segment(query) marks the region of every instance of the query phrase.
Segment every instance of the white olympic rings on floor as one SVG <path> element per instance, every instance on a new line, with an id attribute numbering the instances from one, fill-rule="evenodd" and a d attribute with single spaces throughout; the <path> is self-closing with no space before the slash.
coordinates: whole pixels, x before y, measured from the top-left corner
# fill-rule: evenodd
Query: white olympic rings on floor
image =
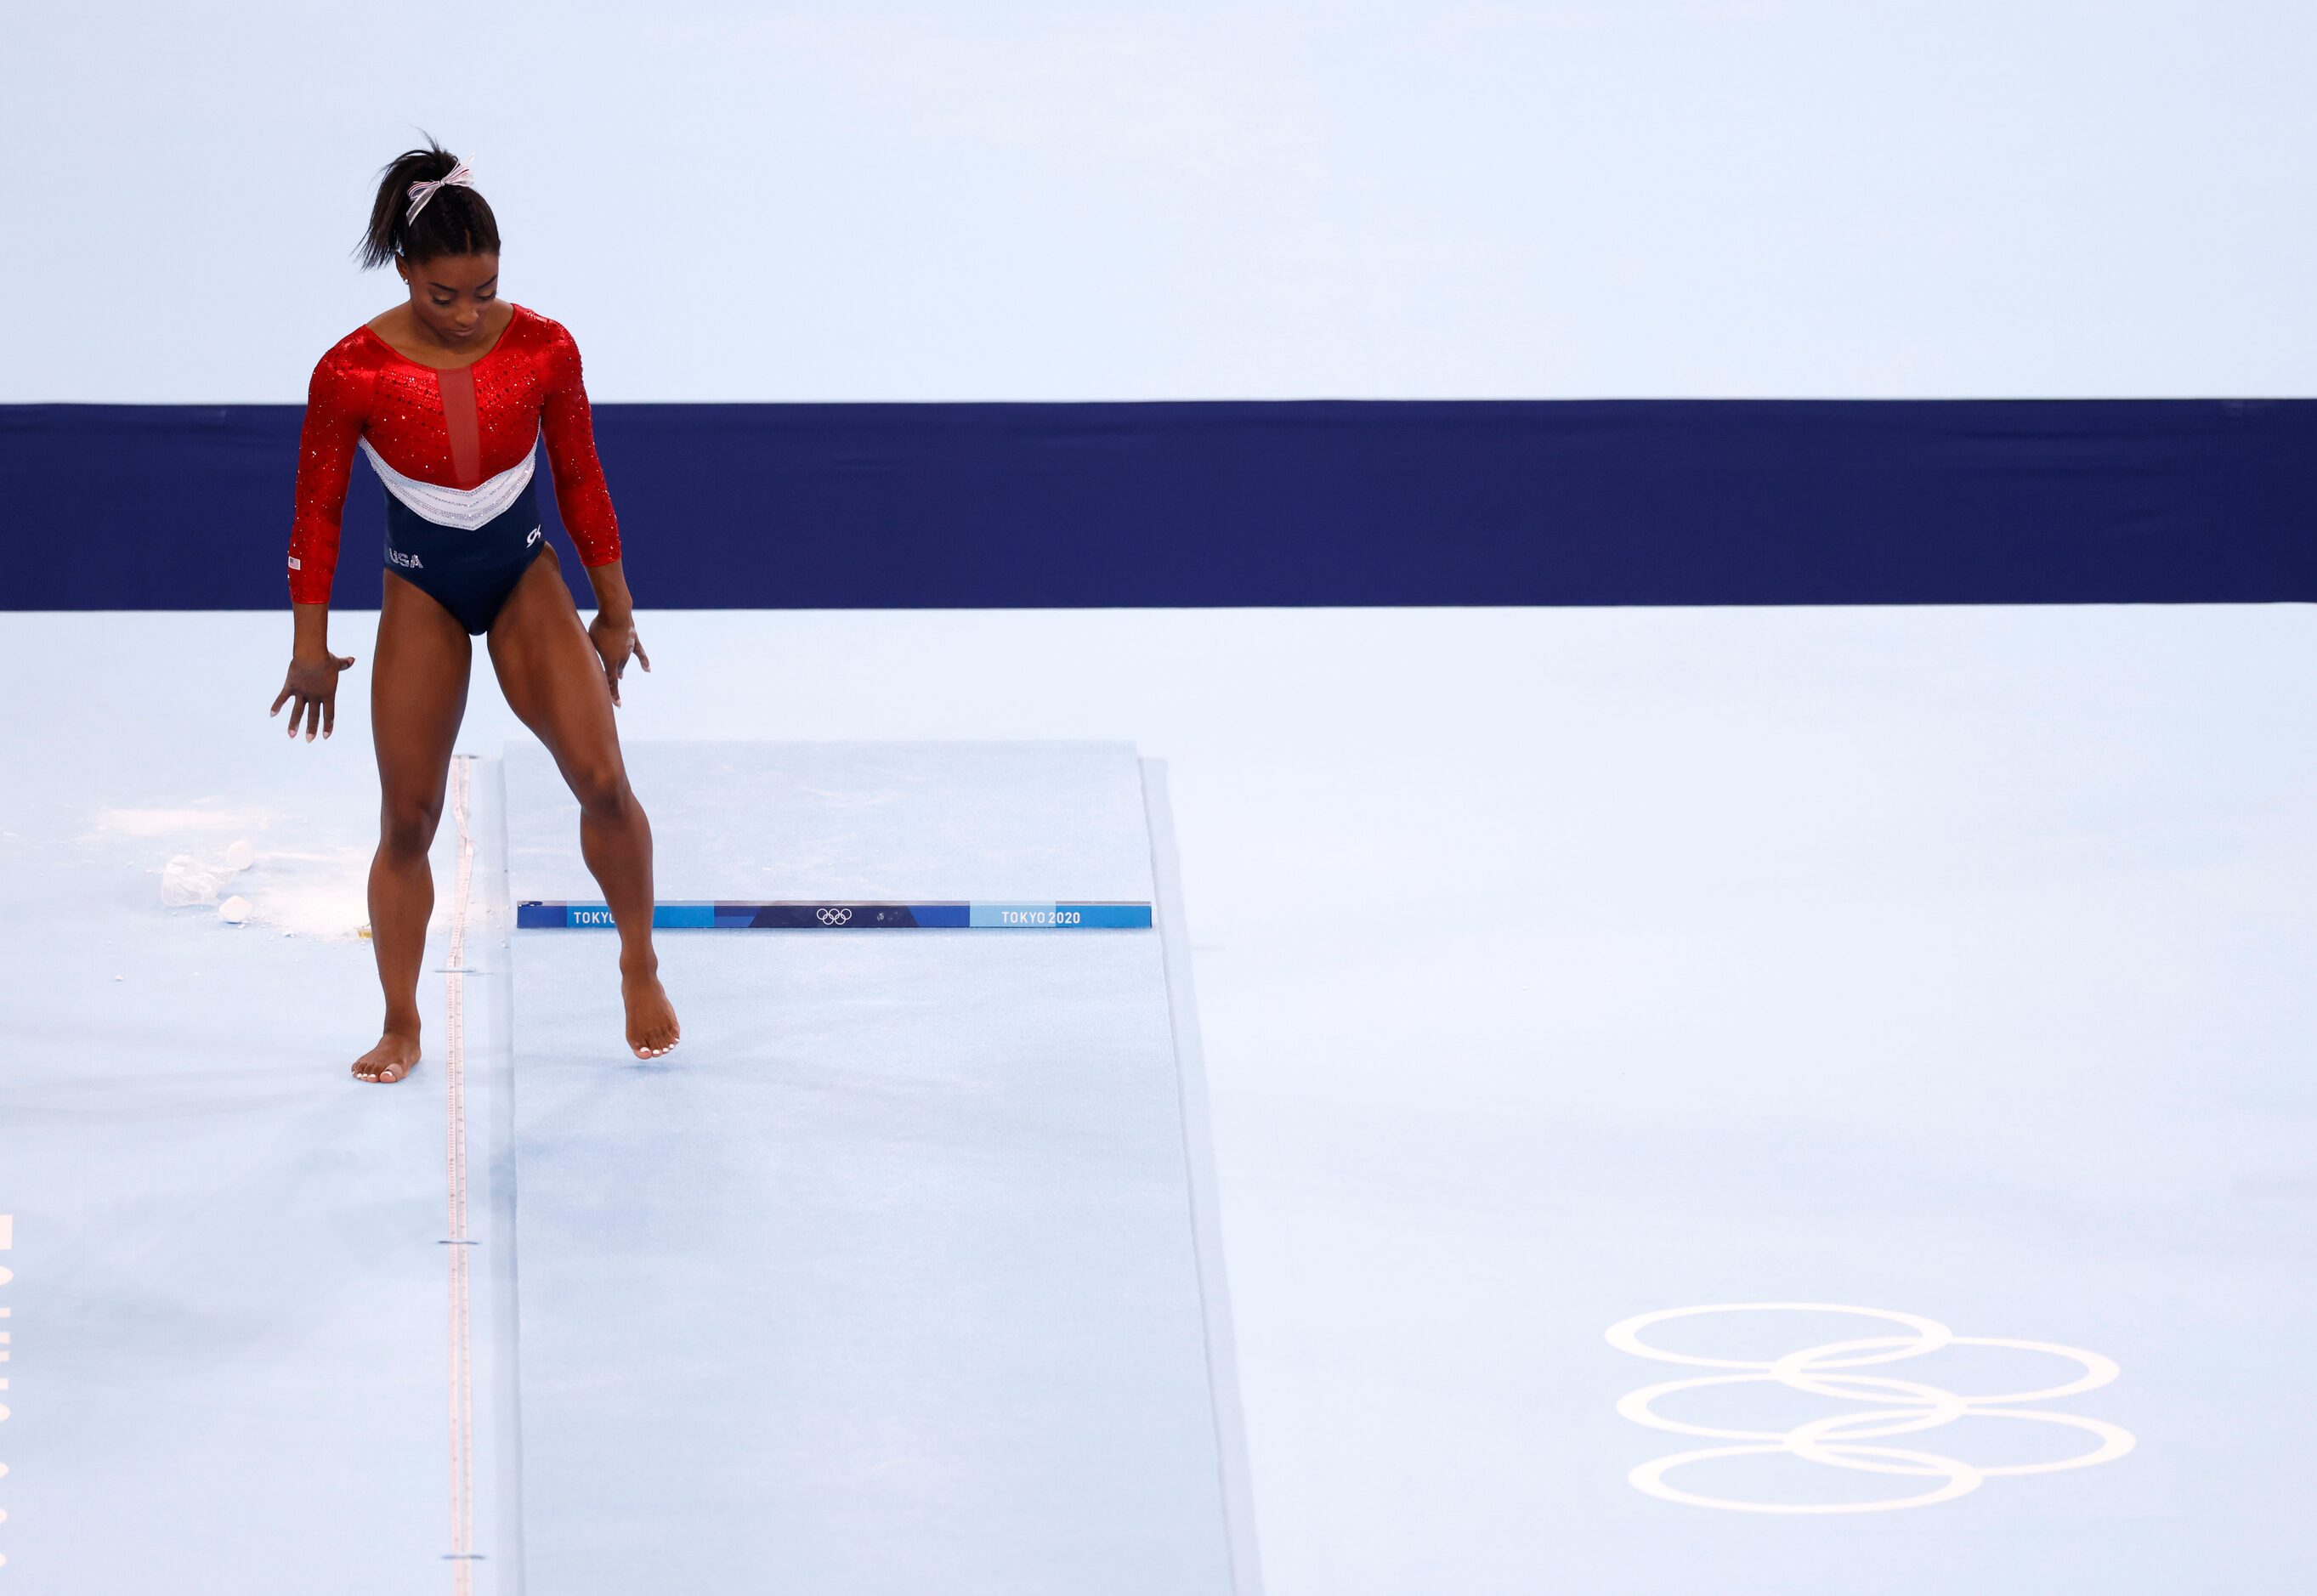
<path id="1" fill-rule="evenodd" d="M 1620 1415 L 1646 1428 L 1735 1443 L 1678 1453 L 1642 1464 L 1628 1476 L 1635 1488 L 1667 1501 L 1732 1511 L 1789 1514 L 1856 1513 L 1924 1506 L 1965 1495 L 1990 1478 L 2053 1473 L 2105 1463 L 2127 1453 L 2137 1443 L 2130 1432 L 2107 1422 L 2019 1405 L 2068 1397 L 2103 1387 L 2118 1378 L 2117 1365 L 2098 1354 L 2054 1343 L 2005 1338 L 1959 1336 L 1944 1324 L 1919 1315 L 1851 1306 L 1808 1303 L 1754 1303 L 1704 1306 L 1656 1311 L 1624 1320 L 1605 1333 L 1610 1344 L 1634 1355 L 1665 1363 L 1727 1371 L 1667 1381 L 1629 1393 L 1616 1404 Z M 1665 1478 L 1677 1468 L 1731 1458 L 1779 1454 L 1850 1471 L 1941 1479 L 1934 1488 L 1915 1495 L 1858 1502 L 1772 1502 L 1709 1496 L 1678 1488 Z M 1717 1358 L 1668 1351 L 1642 1341 L 1642 1331 L 1668 1320 L 1715 1315 L 1764 1312 L 1837 1314 L 1887 1321 L 1912 1333 L 1827 1342 L 1765 1360 Z M 1934 1453 L 1865 1443 L 1941 1427 L 1968 1416 L 2017 1420 L 2082 1430 L 2099 1444 L 2074 1456 L 2046 1462 L 1981 1467 Z M 2083 1372 L 2072 1380 L 2035 1390 L 1966 1395 L 1911 1380 L 1847 1371 L 1875 1368 L 1957 1346 L 2003 1349 L 2053 1356 L 2080 1364 Z M 1803 1394 L 1872 1406 L 1865 1411 L 1834 1413 L 1783 1431 L 1729 1429 L 1669 1418 L 1655 1409 L 1659 1399 L 1688 1389 L 1770 1382 Z"/>

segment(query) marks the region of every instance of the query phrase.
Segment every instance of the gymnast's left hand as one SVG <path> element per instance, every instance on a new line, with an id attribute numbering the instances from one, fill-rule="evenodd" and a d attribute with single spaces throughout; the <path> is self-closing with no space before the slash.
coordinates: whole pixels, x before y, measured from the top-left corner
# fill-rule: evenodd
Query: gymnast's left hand
<path id="1" fill-rule="evenodd" d="M 621 705 L 621 679 L 631 655 L 649 673 L 652 667 L 636 630 L 631 613 L 614 613 L 600 609 L 588 628 L 588 637 L 599 655 L 614 707 Z"/>

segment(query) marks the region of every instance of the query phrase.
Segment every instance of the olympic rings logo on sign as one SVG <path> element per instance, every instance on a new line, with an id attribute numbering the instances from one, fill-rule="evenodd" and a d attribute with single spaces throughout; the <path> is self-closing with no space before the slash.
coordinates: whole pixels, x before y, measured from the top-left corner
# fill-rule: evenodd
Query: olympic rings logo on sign
<path id="1" fill-rule="evenodd" d="M 845 924 L 852 918 L 852 909 L 844 907 L 820 907 L 816 912 L 818 919 L 823 925 L 836 926 Z"/>
<path id="2" fill-rule="evenodd" d="M 1786 1514 L 1856 1513 L 1926 1506 L 1966 1495 L 1990 1478 L 2053 1473 L 2094 1466 L 2122 1457 L 2136 1445 L 2134 1435 L 2107 1422 L 2028 1406 L 2100 1389 L 2118 1378 L 2118 1366 L 2105 1357 L 2067 1346 L 2015 1339 L 1960 1336 L 1937 1321 L 1904 1313 L 1828 1304 L 1749 1303 L 1674 1308 L 1636 1315 L 1609 1328 L 1606 1339 L 1620 1350 L 1656 1361 L 1724 1371 L 1662 1382 L 1625 1395 L 1616 1405 L 1621 1417 L 1651 1429 L 1733 1443 L 1659 1457 L 1633 1469 L 1627 1477 L 1637 1489 L 1667 1501 L 1731 1511 Z M 1714 1358 L 1668 1351 L 1642 1342 L 1642 1332 L 1665 1321 L 1705 1315 L 1763 1312 L 1838 1314 L 1881 1320 L 1904 1327 L 1909 1333 L 1835 1342 L 1802 1349 L 1768 1361 Z M 1780 1454 L 1847 1471 L 1937 1480 L 1928 1491 L 1892 1498 L 1829 1502 L 1760 1502 L 1702 1494 L 1668 1483 L 1673 1471 L 1724 1458 Z M 1949 1347 L 2003 1349 L 2052 1356 L 2077 1363 L 2083 1372 L 2073 1380 L 2034 1390 L 1967 1396 L 1915 1381 L 1854 1371 L 1896 1363 Z M 1970 1416 L 2051 1424 L 2086 1432 L 2097 1444 L 2056 1461 L 1982 1467 L 1929 1451 L 1867 1443 L 1937 1429 Z M 1868 1407 L 1817 1418 L 1785 1432 L 1719 1428 L 1668 1417 L 1656 1411 L 1660 1399 L 1695 1388 L 1770 1382 L 1808 1395 Z"/>

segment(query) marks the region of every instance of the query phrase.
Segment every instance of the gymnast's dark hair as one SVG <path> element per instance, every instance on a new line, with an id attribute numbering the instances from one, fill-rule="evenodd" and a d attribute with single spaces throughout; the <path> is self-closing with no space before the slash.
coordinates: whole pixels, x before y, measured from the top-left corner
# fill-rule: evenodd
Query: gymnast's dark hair
<path id="1" fill-rule="evenodd" d="M 409 187 L 415 183 L 438 181 L 456 168 L 458 159 L 429 138 L 425 147 L 407 150 L 383 168 L 368 228 L 355 253 L 365 270 L 385 265 L 399 256 L 411 263 L 451 255 L 498 252 L 500 237 L 492 209 L 477 191 L 459 185 L 437 189 L 414 221 L 407 221 Z"/>

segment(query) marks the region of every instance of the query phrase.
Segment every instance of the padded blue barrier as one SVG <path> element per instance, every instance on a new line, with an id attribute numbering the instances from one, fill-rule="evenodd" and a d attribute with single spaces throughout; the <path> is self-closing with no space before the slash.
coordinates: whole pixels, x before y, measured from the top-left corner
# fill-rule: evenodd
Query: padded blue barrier
<path id="1" fill-rule="evenodd" d="M 651 607 L 971 607 L 1382 604 L 1746 604 L 2306 601 L 2316 597 L 2317 401 L 2030 401 L 1200 402 L 1095 404 L 600 405 L 595 418 L 640 600 Z M 300 406 L 0 406 L 0 609 L 244 608 L 286 602 L 282 567 Z M 379 493 L 356 472 L 337 600 L 351 608 L 378 602 Z"/>

